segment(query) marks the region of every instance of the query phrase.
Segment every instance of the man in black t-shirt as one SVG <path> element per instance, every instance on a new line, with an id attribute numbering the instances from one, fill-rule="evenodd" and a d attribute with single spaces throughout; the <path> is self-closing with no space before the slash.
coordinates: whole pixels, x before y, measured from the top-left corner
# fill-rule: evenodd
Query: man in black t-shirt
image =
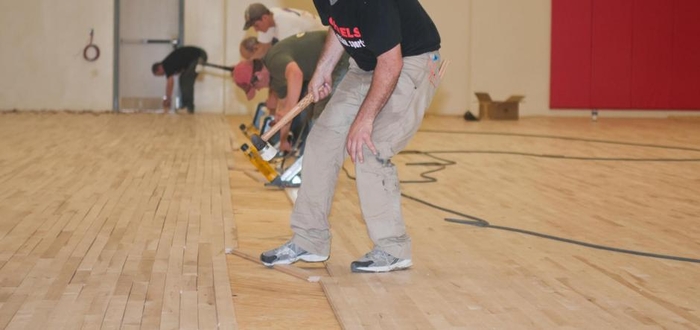
<path id="1" fill-rule="evenodd" d="M 316 262 L 328 260 L 331 240 L 328 219 L 338 174 L 347 152 L 355 164 L 356 182 L 362 214 L 374 245 L 373 249 L 350 265 L 352 272 L 384 272 L 408 268 L 412 265 L 410 241 L 401 212 L 401 198 L 398 175 L 390 159 L 403 149 L 418 129 L 439 83 L 440 49 L 440 36 L 433 22 L 417 0 L 313 0 L 323 24 L 331 26 L 321 57 L 308 87 L 316 101 L 327 98 L 333 88 L 331 76 L 332 69 L 345 50 L 352 58 L 347 75 L 337 87 L 326 108 L 314 125 L 307 140 L 302 173 L 303 179 L 291 218 L 291 225 L 294 235 L 290 241 L 275 249 L 262 253 L 261 260 L 265 265 L 288 264 L 298 261 Z"/>
<path id="2" fill-rule="evenodd" d="M 196 67 L 198 63 L 204 63 L 207 59 L 207 55 L 205 51 L 197 47 L 185 46 L 174 50 L 161 62 L 154 63 L 152 67 L 152 73 L 156 76 L 167 76 L 166 92 L 163 98 L 163 106 L 168 109 L 171 104 L 171 97 L 173 89 L 175 74 L 180 74 L 179 81 L 179 85 L 182 98 L 182 105 L 187 108 L 189 113 L 194 113 L 194 84 L 197 77 Z"/>

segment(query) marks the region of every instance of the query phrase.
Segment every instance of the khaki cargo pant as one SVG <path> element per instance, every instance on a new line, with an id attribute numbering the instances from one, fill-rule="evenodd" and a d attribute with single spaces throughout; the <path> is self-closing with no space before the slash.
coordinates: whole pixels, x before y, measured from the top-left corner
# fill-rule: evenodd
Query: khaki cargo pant
<path id="1" fill-rule="evenodd" d="M 416 56 L 405 57 L 403 67 L 395 90 L 374 121 L 372 140 L 379 154 L 375 157 L 365 145 L 364 150 L 364 163 L 355 164 L 357 189 L 362 213 L 371 239 L 377 247 L 398 258 L 411 259 L 411 240 L 407 234 L 401 211 L 401 199 L 397 171 L 390 159 L 405 147 L 419 128 L 426 109 L 433 98 L 438 82 L 437 74 L 440 57 L 436 51 Z M 349 130 L 370 87 L 373 72 L 362 71 L 352 59 L 350 68 L 328 103 L 325 110 L 317 120 L 308 137 L 302 168 L 302 182 L 291 218 L 291 226 L 294 233 L 293 242 L 305 250 L 318 255 L 329 255 L 331 241 L 330 228 L 328 219 L 339 171 L 347 156 L 346 139 Z M 348 215 L 337 215 L 340 219 Z"/>

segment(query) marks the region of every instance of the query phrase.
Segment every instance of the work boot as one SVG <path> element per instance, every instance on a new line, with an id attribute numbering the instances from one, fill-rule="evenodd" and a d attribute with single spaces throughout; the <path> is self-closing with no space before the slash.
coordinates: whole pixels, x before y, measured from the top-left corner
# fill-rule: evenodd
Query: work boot
<path id="1" fill-rule="evenodd" d="M 279 247 L 265 252 L 261 254 L 260 258 L 264 265 L 270 267 L 274 265 L 280 265 L 291 264 L 299 260 L 310 262 L 322 262 L 327 260 L 329 256 L 316 255 L 306 251 L 297 245 L 290 241 L 289 241 Z"/>
<path id="2" fill-rule="evenodd" d="M 351 262 L 351 272 L 389 272 L 395 270 L 407 269 L 413 265 L 411 259 L 403 259 L 397 258 L 375 247 L 374 249 L 366 254 L 361 259 Z"/>

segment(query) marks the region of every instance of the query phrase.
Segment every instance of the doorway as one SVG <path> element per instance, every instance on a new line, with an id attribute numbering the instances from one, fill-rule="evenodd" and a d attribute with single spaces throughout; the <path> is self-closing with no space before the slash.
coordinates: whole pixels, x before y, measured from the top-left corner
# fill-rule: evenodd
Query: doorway
<path id="1" fill-rule="evenodd" d="M 165 86 L 166 82 L 164 78 L 154 76 L 151 72 L 151 67 L 153 63 L 161 61 L 174 49 L 182 45 L 184 32 L 184 0 L 115 0 L 115 43 L 114 90 L 113 110 L 118 112 L 162 110 L 162 99 L 165 93 Z M 174 98 L 173 107 L 179 103 L 179 96 Z M 178 92 L 176 86 L 174 93 L 177 96 Z"/>

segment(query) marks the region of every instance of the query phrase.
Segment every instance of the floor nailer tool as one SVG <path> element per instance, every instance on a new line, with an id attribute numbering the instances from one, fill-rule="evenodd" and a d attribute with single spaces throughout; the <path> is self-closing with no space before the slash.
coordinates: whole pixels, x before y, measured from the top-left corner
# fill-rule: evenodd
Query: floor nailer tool
<path id="1" fill-rule="evenodd" d="M 255 148 L 251 148 L 246 142 L 241 146 L 240 150 L 248 157 L 250 161 L 256 168 L 268 181 L 271 185 L 278 186 L 282 186 L 281 178 L 277 171 L 266 161 L 262 159 Z"/>
<path id="2" fill-rule="evenodd" d="M 313 94 L 307 94 L 304 98 L 297 103 L 294 107 L 261 136 L 254 134 L 250 136 L 254 147 L 259 151 L 261 158 L 268 161 L 275 157 L 278 153 L 277 149 L 267 141 L 276 134 L 279 130 L 290 122 L 309 105 L 313 102 Z"/>
<path id="3" fill-rule="evenodd" d="M 308 94 L 275 124 L 265 131 L 261 138 L 255 125 L 251 125 L 250 130 L 246 129 L 245 124 L 240 127 L 251 140 L 254 143 L 252 148 L 247 144 L 242 144 L 241 149 L 260 173 L 268 180 L 270 185 L 279 187 L 296 186 L 299 182 L 294 182 L 300 172 L 302 160 L 298 159 L 282 176 L 268 163 L 277 153 L 276 148 L 266 142 L 309 105 L 313 102 L 313 98 L 312 94 Z M 263 152 L 268 152 L 267 156 L 263 156 Z"/>
<path id="4" fill-rule="evenodd" d="M 281 188 L 292 187 L 298 187 L 301 182 L 300 174 L 302 165 L 302 156 L 298 157 L 294 163 L 288 168 L 283 171 L 279 169 L 275 172 L 275 167 L 263 160 L 256 149 L 247 144 L 241 145 L 241 150 L 247 155 L 251 162 L 258 170 L 270 182 L 265 184 L 267 186 L 273 186 Z M 251 124 L 240 124 L 239 128 L 248 139 L 251 139 L 252 135 L 260 135 L 266 133 L 273 125 L 269 124 L 274 118 L 266 109 L 266 103 L 260 103 L 258 105 Z"/>
<path id="5" fill-rule="evenodd" d="M 274 120 L 274 116 L 270 114 L 267 108 L 266 103 L 262 102 L 258 104 L 258 105 L 254 114 L 252 124 L 248 125 L 244 124 L 240 124 L 239 128 L 248 139 L 255 134 L 260 135 L 265 132 L 271 127 L 270 122 Z"/>

